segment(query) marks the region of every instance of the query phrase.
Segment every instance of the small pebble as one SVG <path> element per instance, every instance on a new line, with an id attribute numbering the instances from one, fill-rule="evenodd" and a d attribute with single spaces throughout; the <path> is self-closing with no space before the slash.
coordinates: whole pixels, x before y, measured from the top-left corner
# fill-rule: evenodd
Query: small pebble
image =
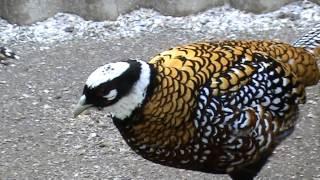
<path id="1" fill-rule="evenodd" d="M 69 131 L 64 134 L 69 135 L 73 135 L 75 133 L 71 131 Z"/>

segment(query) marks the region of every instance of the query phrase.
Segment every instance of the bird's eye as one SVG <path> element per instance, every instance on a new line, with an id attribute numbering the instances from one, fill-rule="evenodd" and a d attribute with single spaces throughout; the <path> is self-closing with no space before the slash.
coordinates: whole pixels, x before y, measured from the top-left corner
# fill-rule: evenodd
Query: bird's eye
<path id="1" fill-rule="evenodd" d="M 108 94 L 103 96 L 105 98 L 110 101 L 115 99 L 116 98 L 118 93 L 116 89 L 112 89 L 114 90 L 110 90 Z"/>

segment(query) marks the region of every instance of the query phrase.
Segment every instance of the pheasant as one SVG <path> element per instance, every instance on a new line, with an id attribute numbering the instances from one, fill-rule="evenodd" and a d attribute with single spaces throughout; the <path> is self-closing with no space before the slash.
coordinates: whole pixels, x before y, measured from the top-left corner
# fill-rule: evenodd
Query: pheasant
<path id="1" fill-rule="evenodd" d="M 9 49 L 5 47 L 0 47 L 0 63 L 4 63 L 4 60 L 9 59 L 18 59 L 21 58 L 14 53 L 14 52 Z"/>
<path id="2" fill-rule="evenodd" d="M 131 149 L 144 158 L 153 162 L 167 166 L 184 169 L 217 174 L 227 174 L 234 180 L 245 180 L 254 179 L 272 154 L 277 145 L 292 133 L 298 118 L 298 104 L 305 103 L 305 87 L 317 84 L 320 74 L 316 60 L 320 58 L 320 26 L 318 26 L 292 45 L 278 41 L 256 40 L 246 41 L 238 40 L 216 41 L 205 41 L 174 47 L 155 56 L 148 62 L 140 60 L 127 60 L 113 63 L 109 63 L 98 68 L 89 76 L 85 84 L 82 95 L 74 111 L 75 117 L 85 110 L 93 107 L 104 110 L 111 115 L 112 120 L 122 136 Z"/>

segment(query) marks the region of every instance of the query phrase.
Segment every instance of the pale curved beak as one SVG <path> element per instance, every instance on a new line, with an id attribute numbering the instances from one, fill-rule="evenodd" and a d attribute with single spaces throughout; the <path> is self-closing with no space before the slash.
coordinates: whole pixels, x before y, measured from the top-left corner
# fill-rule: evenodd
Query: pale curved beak
<path id="1" fill-rule="evenodd" d="M 78 103 L 75 107 L 74 112 L 73 110 L 74 118 L 75 118 L 79 115 L 84 111 L 89 108 L 93 106 L 92 104 L 85 104 L 86 98 L 86 96 L 84 95 L 82 95 Z"/>

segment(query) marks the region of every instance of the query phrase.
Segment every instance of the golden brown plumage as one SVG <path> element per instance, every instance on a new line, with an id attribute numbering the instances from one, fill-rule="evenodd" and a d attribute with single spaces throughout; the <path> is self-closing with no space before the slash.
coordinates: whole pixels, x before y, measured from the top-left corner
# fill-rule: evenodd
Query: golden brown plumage
<path id="1" fill-rule="evenodd" d="M 300 48 L 295 48 L 287 44 L 268 41 L 224 41 L 222 42 L 204 42 L 180 46 L 161 53 L 153 58 L 149 63 L 153 65 L 157 73 L 156 77 L 157 81 L 155 89 L 143 108 L 142 115 L 146 121 L 142 121 L 130 127 L 130 131 L 126 132 L 128 138 L 135 139 L 128 143 L 137 147 L 139 153 L 139 147 L 146 145 L 150 147 L 156 147 L 163 150 L 162 156 L 154 156 L 154 151 L 144 154 L 145 158 L 155 161 L 161 161 L 167 152 L 171 152 L 163 164 L 175 166 L 176 160 L 173 154 L 179 154 L 182 149 L 186 158 L 192 158 L 195 141 L 198 137 L 199 129 L 194 123 L 195 109 L 199 108 L 199 96 L 202 87 L 210 87 L 211 91 L 210 97 L 230 96 L 246 86 L 257 71 L 257 67 L 251 66 L 252 62 L 260 63 L 260 58 L 263 57 L 263 62 L 276 61 L 275 70 L 285 78 L 289 82 L 296 92 L 291 92 L 290 97 L 296 96 L 302 103 L 304 99 L 304 86 L 297 81 L 307 79 L 306 84 L 313 84 L 318 81 L 319 73 L 313 55 Z M 293 102 L 281 120 L 264 107 L 250 108 L 249 104 L 245 106 L 246 110 L 240 108 L 222 105 L 217 103 L 218 108 L 230 108 L 230 110 L 239 114 L 243 113 L 249 116 L 248 122 L 243 129 L 244 132 L 257 128 L 263 127 L 261 134 L 269 137 L 274 139 L 286 131 L 291 129 L 295 123 L 292 117 L 297 108 Z M 232 152 L 239 157 L 226 162 L 219 166 L 219 156 L 228 156 L 227 149 L 223 145 L 228 139 L 237 137 L 232 126 L 237 120 L 233 122 L 223 122 L 219 127 L 211 127 L 219 134 L 226 134 L 225 140 L 218 142 L 212 147 L 207 149 L 215 149 L 215 154 L 207 164 L 214 169 L 232 171 L 230 164 L 243 160 L 244 155 L 237 152 Z M 275 145 L 270 142 L 265 146 L 245 146 L 251 143 L 257 143 L 252 136 L 237 138 L 234 143 L 248 141 L 247 144 L 243 144 L 233 151 L 248 151 L 255 148 L 255 152 L 246 158 L 247 164 L 249 159 L 255 160 L 257 156 L 266 152 L 261 149 L 269 149 Z M 309 69 L 304 71 L 296 70 L 303 57 L 307 57 L 304 68 Z M 202 141 L 216 141 L 213 136 Z M 289 57 L 293 63 L 289 65 L 281 62 L 289 61 Z M 287 61 L 284 57 L 280 62 L 282 56 L 288 56 Z M 262 56 L 271 56 L 272 53 L 272 59 Z M 262 126 L 273 126 L 268 129 Z M 200 165 L 195 165 L 199 168 L 205 168 Z M 266 121 L 266 125 L 258 121 Z M 184 147 L 175 149 L 177 145 Z M 243 163 L 239 163 L 241 168 Z M 313 74 L 309 72 L 311 69 Z M 183 167 L 186 165 L 178 165 Z"/>
<path id="2" fill-rule="evenodd" d="M 141 61 L 127 61 L 128 66 L 113 64 L 109 64 L 97 70 L 88 78 L 79 107 L 76 114 L 91 106 L 104 107 L 110 112 L 114 112 L 114 122 L 126 141 L 133 150 L 145 158 L 154 162 L 169 166 L 212 173 L 227 173 L 234 179 L 252 179 L 261 169 L 276 146 L 292 132 L 297 121 L 298 109 L 298 104 L 305 101 L 305 86 L 314 85 L 319 81 L 320 75 L 316 60 L 318 55 L 316 50 L 319 44 L 317 38 L 313 44 L 315 48 L 304 47 L 305 43 L 301 43 L 295 47 L 289 44 L 272 41 L 235 41 L 199 42 L 176 47 L 163 52 L 152 58 L 148 64 Z M 126 81 L 131 84 L 127 86 L 122 82 Z M 319 30 L 310 33 L 320 34 Z M 133 76 L 139 74 L 139 78 Z"/>
<path id="3" fill-rule="evenodd" d="M 212 63 L 219 62 L 215 70 L 215 73 L 226 70 L 230 66 L 237 61 L 237 56 L 244 56 L 249 59 L 252 59 L 252 52 L 260 53 L 270 57 L 279 62 L 282 62 L 286 66 L 288 66 L 290 71 L 297 76 L 298 80 L 299 80 L 306 85 L 313 85 L 318 82 L 320 76 L 318 67 L 316 63 L 315 56 L 303 48 L 295 47 L 289 44 L 275 41 L 223 41 L 219 42 L 204 42 L 191 44 L 184 46 L 173 48 L 160 54 L 152 59 L 149 63 L 155 63 L 156 60 L 163 59 L 169 61 L 163 63 L 166 65 L 176 67 L 180 67 L 182 62 L 179 56 L 196 62 L 198 58 L 200 63 L 205 60 L 202 58 L 209 58 Z"/>

